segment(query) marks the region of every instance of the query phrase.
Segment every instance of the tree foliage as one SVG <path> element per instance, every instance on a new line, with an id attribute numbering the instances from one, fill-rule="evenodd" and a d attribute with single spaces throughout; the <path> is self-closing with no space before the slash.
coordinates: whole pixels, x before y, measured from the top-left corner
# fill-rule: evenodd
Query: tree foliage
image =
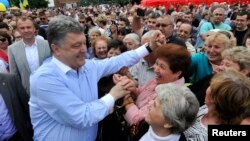
<path id="1" fill-rule="evenodd" d="M 29 8 L 41 8 L 48 7 L 48 3 L 50 3 L 46 0 L 28 0 L 29 4 Z M 20 1 L 24 1 L 22 0 L 9 0 L 9 2 L 11 5 L 12 6 L 18 6 L 19 8 Z"/>

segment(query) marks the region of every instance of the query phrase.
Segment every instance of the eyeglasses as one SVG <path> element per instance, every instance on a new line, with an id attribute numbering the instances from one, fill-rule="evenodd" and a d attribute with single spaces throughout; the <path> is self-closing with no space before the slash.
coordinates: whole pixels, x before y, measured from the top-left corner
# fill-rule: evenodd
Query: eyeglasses
<path id="1" fill-rule="evenodd" d="M 160 27 L 164 28 L 172 24 L 156 24 L 156 27 L 160 28 L 158 27 Z"/>
<path id="2" fill-rule="evenodd" d="M 219 31 L 219 33 L 221 33 L 228 37 L 230 40 L 231 38 L 231 34 L 229 32 L 225 31 L 221 30 L 223 31 Z"/>
<path id="3" fill-rule="evenodd" d="M 2 42 L 4 42 L 8 39 L 4 38 L 1 38 L 0 41 Z"/>

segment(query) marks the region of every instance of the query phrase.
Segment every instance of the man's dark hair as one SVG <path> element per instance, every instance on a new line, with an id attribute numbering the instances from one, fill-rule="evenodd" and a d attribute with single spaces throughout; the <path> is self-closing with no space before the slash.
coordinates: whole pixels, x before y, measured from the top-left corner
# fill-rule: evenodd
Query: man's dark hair
<path id="1" fill-rule="evenodd" d="M 155 12 L 151 12 L 148 16 L 148 18 L 156 19 L 161 16 L 159 13 Z"/>
<path id="2" fill-rule="evenodd" d="M 242 16 L 247 15 L 247 20 L 250 20 L 250 13 L 247 11 L 241 11 L 237 13 L 237 16 Z"/>
<path id="3" fill-rule="evenodd" d="M 9 30 L 9 26 L 5 23 L 4 22 L 0 22 L 0 29 L 4 28 L 8 30 Z"/>
<path id="4" fill-rule="evenodd" d="M 128 26 L 130 25 L 129 20 L 126 18 L 122 18 L 124 17 L 120 18 L 120 22 L 121 21 L 125 22 L 125 25 Z"/>

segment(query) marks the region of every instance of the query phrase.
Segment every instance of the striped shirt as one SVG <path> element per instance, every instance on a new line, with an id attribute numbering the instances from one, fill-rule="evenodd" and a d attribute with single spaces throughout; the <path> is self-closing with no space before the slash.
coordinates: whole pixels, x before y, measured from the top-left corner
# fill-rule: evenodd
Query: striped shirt
<path id="1" fill-rule="evenodd" d="M 208 109 L 206 105 L 202 105 L 204 106 L 200 107 L 199 111 L 197 115 L 197 118 L 193 126 L 189 127 L 184 133 L 185 136 L 187 141 L 208 141 L 208 134 L 207 127 L 204 126 L 201 122 L 202 117 L 208 112 Z"/>
<path id="2" fill-rule="evenodd" d="M 138 85 L 141 86 L 145 85 L 146 83 L 155 78 L 155 75 L 153 67 L 150 67 L 147 62 L 143 59 L 141 59 L 138 63 L 133 66 L 129 68 L 129 71 L 134 79 L 138 81 Z"/>

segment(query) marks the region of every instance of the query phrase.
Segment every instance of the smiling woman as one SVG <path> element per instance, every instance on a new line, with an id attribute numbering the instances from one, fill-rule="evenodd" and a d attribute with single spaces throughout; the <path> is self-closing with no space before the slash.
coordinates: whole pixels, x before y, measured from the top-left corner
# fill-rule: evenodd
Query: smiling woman
<path id="1" fill-rule="evenodd" d="M 225 34 L 220 32 L 217 32 L 207 37 L 204 46 L 205 52 L 200 52 L 192 55 L 192 62 L 189 70 L 190 72 L 188 73 L 192 75 L 192 78 L 191 82 L 194 83 L 211 74 L 218 71 L 219 67 L 218 67 L 220 64 L 222 60 L 221 54 L 224 49 L 231 48 L 235 46 L 236 44 L 236 42 L 234 42 L 230 39 L 234 38 L 233 34 L 229 34 L 231 35 L 231 38 L 230 38 L 226 35 Z"/>
<path id="2" fill-rule="evenodd" d="M 92 46 L 93 53 L 96 59 L 102 59 L 107 58 L 108 44 L 108 38 L 105 36 L 101 36 L 99 37 L 98 37 L 93 41 Z"/>
<path id="3" fill-rule="evenodd" d="M 125 106 L 126 112 L 124 116 L 125 120 L 131 125 L 136 128 L 131 128 L 133 129 L 137 129 L 140 131 L 138 132 L 142 133 L 144 129 L 138 129 L 140 127 L 149 111 L 148 107 L 149 105 L 149 101 L 154 100 L 155 100 L 157 94 L 156 94 L 155 90 L 156 86 L 160 84 L 164 84 L 173 83 L 177 85 L 182 86 L 184 85 L 184 80 L 183 75 L 187 72 L 191 59 L 190 54 L 187 49 L 175 44 L 168 44 L 160 47 L 159 48 L 156 52 L 156 57 L 157 59 L 153 68 L 154 68 L 154 72 L 156 75 L 155 79 L 153 79 L 149 81 L 144 85 L 138 88 L 133 89 L 131 96 L 136 97 L 136 101 L 128 104 Z M 135 134 L 135 140 L 139 139 L 141 135 Z"/>
<path id="4" fill-rule="evenodd" d="M 132 50 L 137 48 L 138 46 L 139 48 L 140 42 L 140 38 L 137 34 L 133 33 L 129 33 L 131 34 L 128 34 L 124 37 L 123 42 L 123 43 L 127 48 L 128 50 Z"/>

